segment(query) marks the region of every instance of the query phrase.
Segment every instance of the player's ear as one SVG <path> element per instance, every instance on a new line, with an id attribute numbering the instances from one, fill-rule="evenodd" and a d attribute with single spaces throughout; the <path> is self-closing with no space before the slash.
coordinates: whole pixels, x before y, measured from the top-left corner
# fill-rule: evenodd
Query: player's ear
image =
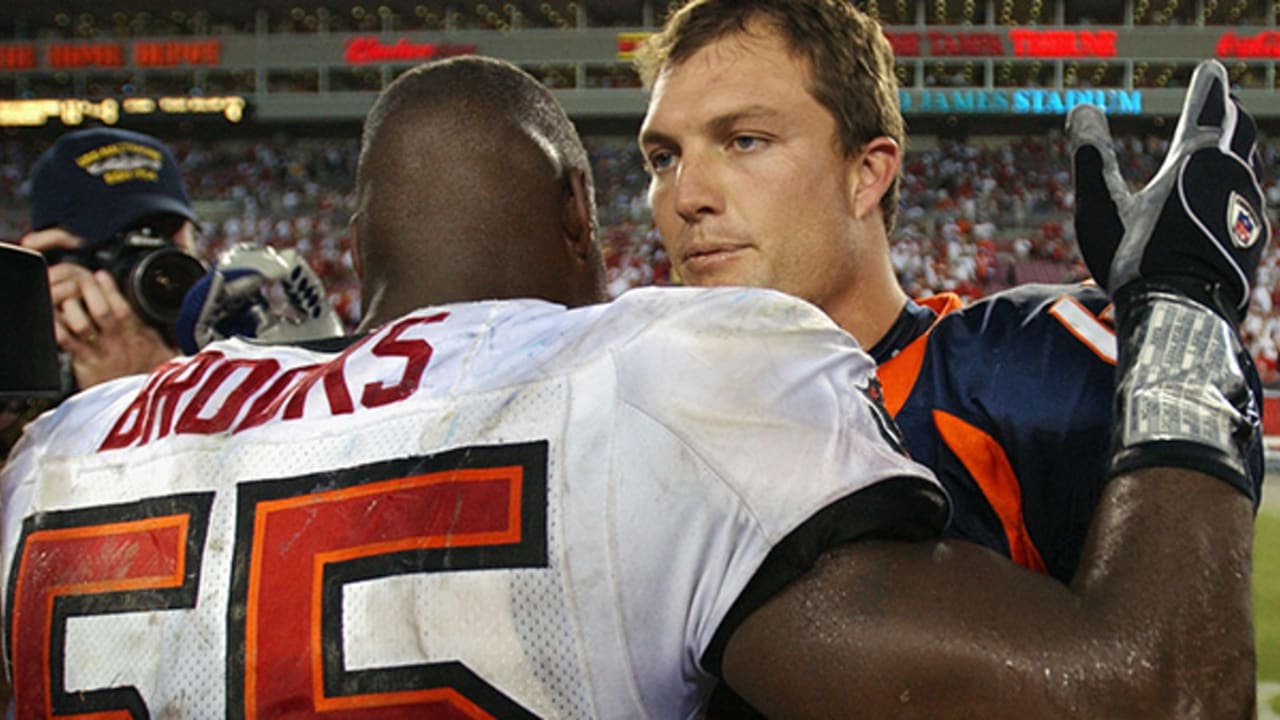
<path id="1" fill-rule="evenodd" d="M 352 262 L 357 278 L 363 280 L 363 271 L 361 251 L 359 240 L 359 220 L 362 215 L 358 211 L 353 213 L 349 220 L 350 244 L 350 251 L 352 255 Z"/>
<path id="2" fill-rule="evenodd" d="M 596 240 L 595 236 L 596 226 L 592 210 L 593 205 L 592 196 L 593 189 L 587 181 L 585 172 L 577 168 L 567 169 L 568 178 L 565 187 L 564 206 L 562 216 L 562 226 L 565 239 L 573 256 L 583 260 L 590 256 L 592 247 Z"/>
<path id="3" fill-rule="evenodd" d="M 857 219 L 865 219 L 871 213 L 878 209 L 882 198 L 897 177 L 901 162 L 901 149 L 896 141 L 888 137 L 880 136 L 869 141 L 850 159 L 848 171 L 851 175 L 848 185 L 851 194 L 850 203 Z"/>

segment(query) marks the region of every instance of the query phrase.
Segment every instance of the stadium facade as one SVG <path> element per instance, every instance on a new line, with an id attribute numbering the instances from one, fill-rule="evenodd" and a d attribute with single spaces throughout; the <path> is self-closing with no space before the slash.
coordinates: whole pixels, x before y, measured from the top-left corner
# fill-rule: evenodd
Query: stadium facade
<path id="1" fill-rule="evenodd" d="M 631 52 L 671 8 L 656 2 L 441 3 L 331 7 L 227 3 L 216 19 L 208 11 L 176 12 L 161 4 L 122 1 L 114 10 L 67 0 L 54 10 L 22 5 L 2 30 L 11 38 L 0 43 L 0 126 L 62 128 L 94 119 L 111 124 L 130 116 L 131 125 L 180 116 L 205 123 L 298 124 L 359 122 L 380 88 L 405 69 L 428 59 L 475 52 L 514 61 L 551 86 L 576 120 L 589 128 L 630 127 L 642 115 L 646 96 L 630 63 Z M 1280 96 L 1275 92 L 1280 49 L 1276 2 L 1253 0 L 1127 0 L 1123 3 L 990 0 L 927 0 L 876 3 L 864 4 L 880 18 L 897 53 L 901 103 L 916 132 L 956 133 L 1054 127 L 1073 105 L 1086 102 L 1101 106 L 1118 121 L 1157 122 L 1177 114 L 1186 81 L 1198 60 L 1216 56 L 1228 66 L 1241 97 L 1265 125 L 1280 124 Z"/>

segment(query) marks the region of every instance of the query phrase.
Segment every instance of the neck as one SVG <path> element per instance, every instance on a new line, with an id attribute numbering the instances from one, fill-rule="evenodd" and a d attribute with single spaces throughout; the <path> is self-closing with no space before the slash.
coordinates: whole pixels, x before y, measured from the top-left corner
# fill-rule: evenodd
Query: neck
<path id="1" fill-rule="evenodd" d="M 887 252 L 864 258 L 859 264 L 856 278 L 847 285 L 847 291 L 823 304 L 823 308 L 836 324 L 853 336 L 864 349 L 869 349 L 882 339 L 892 327 L 909 298 L 898 282 Z"/>
<path id="2" fill-rule="evenodd" d="M 358 333 L 370 332 L 397 315 L 391 313 L 393 304 L 390 300 L 384 285 L 367 281 L 366 280 L 362 297 L 362 317 L 356 331 Z"/>

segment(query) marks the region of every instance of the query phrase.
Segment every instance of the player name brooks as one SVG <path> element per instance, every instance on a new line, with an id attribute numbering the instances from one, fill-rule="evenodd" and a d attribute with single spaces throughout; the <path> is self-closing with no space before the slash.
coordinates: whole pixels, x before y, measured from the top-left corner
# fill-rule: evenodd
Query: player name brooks
<path id="1" fill-rule="evenodd" d="M 170 434 L 210 434 L 243 432 L 278 417 L 286 421 L 325 415 L 334 416 L 353 412 L 357 402 L 368 409 L 403 401 L 418 390 L 434 349 L 425 339 L 403 337 L 411 329 L 443 321 L 449 313 L 409 316 L 355 342 L 343 352 L 323 362 L 287 365 L 276 357 L 230 357 L 215 348 L 159 367 L 148 379 L 146 384 L 113 425 L 98 450 L 142 446 Z M 306 402 L 315 387 L 323 401 Z"/>

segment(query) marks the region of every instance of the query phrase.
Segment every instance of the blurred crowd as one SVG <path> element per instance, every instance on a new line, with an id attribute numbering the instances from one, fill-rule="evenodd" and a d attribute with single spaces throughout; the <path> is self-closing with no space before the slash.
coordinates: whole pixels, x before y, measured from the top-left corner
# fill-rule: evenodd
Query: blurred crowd
<path id="1" fill-rule="evenodd" d="M 893 262 L 904 287 L 915 296 L 952 291 L 969 301 L 1019 283 L 1076 281 L 1089 275 L 1075 247 L 1071 219 L 1074 203 L 1065 138 L 1052 132 L 1048 135 L 975 139 L 966 143 L 915 137 L 902 172 L 902 204 L 893 247 Z M 353 183 L 358 147 L 356 140 L 278 137 L 259 140 L 171 140 L 203 225 L 198 247 L 207 260 L 239 242 L 297 248 L 323 279 L 342 318 L 352 328 L 360 316 L 359 294 L 351 260 L 347 223 L 354 201 Z M 633 138 L 593 136 L 586 141 L 592 156 L 611 296 L 637 286 L 677 283 L 650 219 L 646 196 L 647 179 Z M 1280 387 L 1280 255 L 1272 244 L 1264 258 L 1244 331 L 1266 385 Z M 41 148 L 9 139 L 0 144 L 0 238 L 17 239 L 27 228 L 27 172 Z M 1154 175 L 1168 141 L 1152 137 L 1121 137 L 1118 150 L 1124 176 L 1140 184 Z M 1263 178 L 1275 224 L 1280 217 L 1280 182 Z M 1275 167 L 1280 158 L 1280 145 L 1267 144 L 1264 167 Z"/>

